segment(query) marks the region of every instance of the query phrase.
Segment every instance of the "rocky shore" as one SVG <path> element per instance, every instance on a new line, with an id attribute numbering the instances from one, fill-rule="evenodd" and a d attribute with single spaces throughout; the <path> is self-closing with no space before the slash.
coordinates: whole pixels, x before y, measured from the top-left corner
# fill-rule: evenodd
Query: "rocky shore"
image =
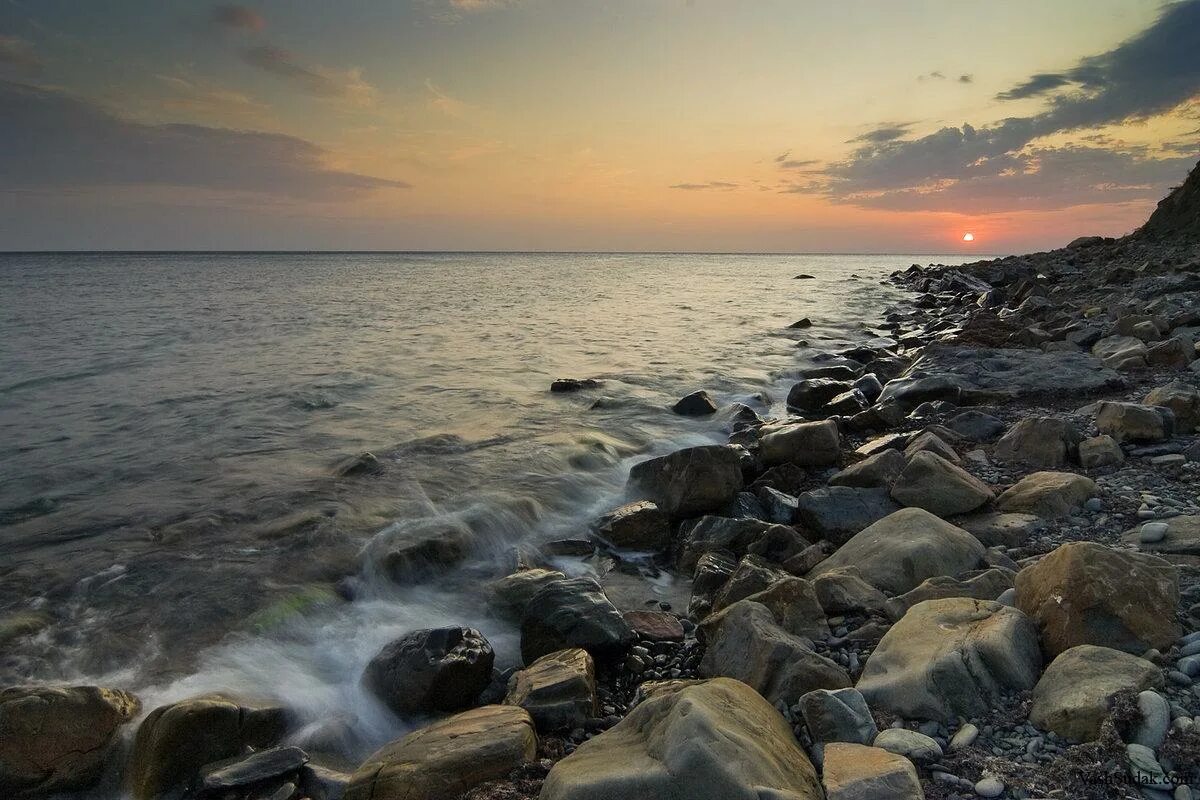
<path id="1" fill-rule="evenodd" d="M 827 353 L 789 390 L 787 418 L 763 419 L 749 407 L 721 408 L 702 390 L 681 399 L 673 413 L 727 419 L 729 444 L 688 448 L 636 464 L 628 477 L 628 503 L 595 520 L 589 530 L 518 558 L 518 569 L 489 583 L 491 610 L 519 625 L 523 668 L 497 671 L 491 645 L 477 629 L 457 627 L 413 631 L 389 644 L 366 666 L 362 684 L 398 716 L 429 721 L 346 772 L 296 746 L 288 708 L 247 698 L 203 696 L 144 711 L 137 697 L 115 688 L 21 686 L 0 691 L 0 796 L 30 798 L 119 787 L 136 800 L 189 797 L 237 800 L 517 800 L 792 798 L 796 800 L 1026 798 L 1189 800 L 1200 791 L 1200 175 L 1199 167 L 1136 234 L 1120 239 L 1083 238 L 1060 250 L 948 268 L 912 266 L 892 278 L 915 292 L 846 350 Z M 670 573 L 690 583 L 690 602 L 621 612 L 598 580 L 555 571 L 551 555 L 600 553 L 627 576 Z M 376 544 L 370 556 L 396 581 L 423 580 L 470 549 L 469 537 L 457 530 L 432 529 Z M 595 382 L 563 379 L 553 392 L 592 392 Z"/>

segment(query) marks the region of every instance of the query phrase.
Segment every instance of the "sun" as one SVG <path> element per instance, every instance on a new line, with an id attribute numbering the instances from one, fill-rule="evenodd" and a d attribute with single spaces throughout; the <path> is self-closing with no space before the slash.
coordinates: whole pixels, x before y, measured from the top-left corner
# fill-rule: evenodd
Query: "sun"
<path id="1" fill-rule="evenodd" d="M 965 232 L 962 237 L 962 241 L 967 242 L 973 242 L 975 238 L 974 234 L 970 232 Z"/>

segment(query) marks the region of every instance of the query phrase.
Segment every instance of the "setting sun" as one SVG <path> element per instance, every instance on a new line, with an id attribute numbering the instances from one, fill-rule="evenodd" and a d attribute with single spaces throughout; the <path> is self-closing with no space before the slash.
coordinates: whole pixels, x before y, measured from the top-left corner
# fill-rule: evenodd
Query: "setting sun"
<path id="1" fill-rule="evenodd" d="M 967 242 L 973 242 L 975 238 L 974 234 L 970 232 L 966 232 L 962 237 L 962 241 Z"/>

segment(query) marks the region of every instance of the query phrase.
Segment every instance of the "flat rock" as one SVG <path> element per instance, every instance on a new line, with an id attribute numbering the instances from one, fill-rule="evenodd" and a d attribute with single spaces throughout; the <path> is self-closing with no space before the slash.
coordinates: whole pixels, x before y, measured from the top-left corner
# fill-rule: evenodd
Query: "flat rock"
<path id="1" fill-rule="evenodd" d="M 685 634 L 680 620 L 674 614 L 658 611 L 633 610 L 624 612 L 623 616 L 626 622 L 638 637 L 651 641 L 682 641 Z"/>
<path id="2" fill-rule="evenodd" d="M 831 486 L 802 493 L 797 498 L 796 520 L 804 528 L 822 538 L 839 545 L 843 544 L 860 531 L 900 509 L 899 505 L 892 500 L 886 488 L 860 488 L 845 486 Z"/>
<path id="3" fill-rule="evenodd" d="M 1139 526 L 1123 534 L 1123 541 L 1136 545 L 1143 551 L 1168 555 L 1200 556 L 1200 516 L 1190 515 L 1183 515 L 1160 521 L 1167 527 L 1164 536 L 1155 542 L 1144 542 Z"/>
<path id="4" fill-rule="evenodd" d="M 902 756 L 914 761 L 935 761 L 943 757 L 944 753 L 940 744 L 934 739 L 922 733 L 904 728 L 889 728 L 879 732 L 871 745 Z"/>
<path id="5" fill-rule="evenodd" d="M 525 709 L 533 720 L 537 730 L 543 733 L 567 730 L 582 726 L 597 713 L 594 661 L 583 648 L 571 648 L 542 656 L 527 667 L 514 673 L 510 679 L 504 703 Z"/>
<path id="6" fill-rule="evenodd" d="M 987 547 L 1021 547 L 1034 534 L 1045 529 L 1048 525 L 1043 519 L 1033 514 L 992 512 L 958 517 L 953 520 L 954 524 L 969 532 Z"/>
<path id="7" fill-rule="evenodd" d="M 909 759 L 880 748 L 848 743 L 831 743 L 824 748 L 823 781 L 827 800 L 924 800 L 924 794 L 915 768 Z"/>
<path id="8" fill-rule="evenodd" d="M 1029 395 L 1046 394 L 1060 395 L 1089 393 L 1124 385 L 1122 377 L 1095 357 L 1079 352 L 1044 353 L 1039 351 L 1022 349 L 967 348 L 953 345 L 931 344 L 910 368 L 907 375 L 935 375 L 948 385 L 963 390 L 990 390 L 1018 397 Z M 923 399 L 956 399 L 950 396 L 934 396 Z M 887 385 L 883 396 L 888 397 Z"/>
<path id="9" fill-rule="evenodd" d="M 237 758 L 205 768 L 201 774 L 201 785 L 205 791 L 218 792 L 252 786 L 266 781 L 285 777 L 292 773 L 297 773 L 309 760 L 308 755 L 298 747 L 275 747 L 253 753 L 243 758 Z"/>
<path id="10" fill-rule="evenodd" d="M 1099 737 L 1102 722 L 1108 716 L 1111 699 L 1121 691 L 1140 691 L 1161 682 L 1161 672 L 1155 665 L 1136 656 L 1106 647 L 1091 645 L 1078 645 L 1062 652 L 1049 665 L 1033 690 L 1030 721 L 1040 729 L 1048 730 L 1073 741 L 1093 741 Z"/>
<path id="11" fill-rule="evenodd" d="M 1050 519 L 1065 517 L 1097 493 L 1099 489 L 1091 479 L 1073 473 L 1042 471 L 1027 475 L 999 496 L 995 502 L 1000 511 L 1027 513 Z"/>
<path id="12" fill-rule="evenodd" d="M 988 486 L 958 466 L 930 451 L 920 451 L 911 456 L 904 469 L 892 485 L 891 497 L 903 506 L 920 508 L 942 517 L 970 512 L 994 499 L 994 494 Z"/>
<path id="13" fill-rule="evenodd" d="M 802 467 L 825 466 L 836 464 L 840 457 L 840 436 L 836 422 L 831 419 L 820 422 L 807 422 L 764 428 L 759 444 L 761 457 L 766 465 L 791 464 Z"/>
<path id="14" fill-rule="evenodd" d="M 967 440 L 979 443 L 991 442 L 1004 433 L 1006 429 L 1005 422 L 991 415 L 975 410 L 969 410 L 956 415 L 946 422 L 946 427 Z"/>

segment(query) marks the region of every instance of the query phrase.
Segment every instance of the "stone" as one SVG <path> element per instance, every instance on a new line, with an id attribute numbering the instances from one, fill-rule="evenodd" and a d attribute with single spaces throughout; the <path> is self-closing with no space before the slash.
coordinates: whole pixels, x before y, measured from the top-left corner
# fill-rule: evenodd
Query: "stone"
<path id="1" fill-rule="evenodd" d="M 1033 514 L 992 512 L 959 517 L 954 520 L 955 524 L 975 536 L 986 547 L 1001 546 L 1011 548 L 1023 546 L 1032 535 L 1045 529 L 1047 523 L 1041 518 Z"/>
<path id="2" fill-rule="evenodd" d="M 677 681 L 659 684 L 617 725 L 582 744 L 576 751 L 554 765 L 541 788 L 540 800 L 630 800 L 637 798 L 675 800 L 758 800 L 769 797 L 781 800 L 822 800 L 821 788 L 813 766 L 796 741 L 787 722 L 767 701 L 739 681 L 718 678 L 701 682 Z"/>
<path id="3" fill-rule="evenodd" d="M 852 388 L 862 393 L 869 403 L 874 403 L 882 393 L 882 384 L 877 376 L 873 374 L 864 374 L 855 380 Z"/>
<path id="4" fill-rule="evenodd" d="M 1115 439 L 1105 434 L 1095 437 L 1087 438 L 1079 444 L 1078 448 L 1080 465 L 1086 469 L 1094 469 L 1109 466 L 1113 466 L 1124 462 L 1125 454 Z"/>
<path id="5" fill-rule="evenodd" d="M 904 728 L 889 728 L 880 732 L 873 741 L 872 745 L 892 753 L 903 756 L 913 761 L 935 761 L 942 758 L 944 754 L 941 745 L 934 739 L 922 733 Z"/>
<path id="6" fill-rule="evenodd" d="M 819 600 L 818 592 L 813 583 L 801 578 L 789 576 L 772 583 L 769 587 L 742 599 L 762 605 L 770 611 L 776 624 L 789 634 L 809 639 L 821 639 L 829 636 L 825 610 Z M 706 618 L 704 624 L 710 626 L 719 626 L 722 616 L 727 612 L 727 608 L 722 608 Z"/>
<path id="7" fill-rule="evenodd" d="M 1005 432 L 1006 426 L 1002 420 L 988 414 L 974 410 L 968 410 L 953 417 L 946 422 L 946 427 L 967 440 L 980 443 L 985 443 L 993 441 Z"/>
<path id="8" fill-rule="evenodd" d="M 1137 703 L 1141 718 L 1133 729 L 1130 741 L 1156 750 L 1163 742 L 1170 726 L 1172 717 L 1170 704 L 1157 691 L 1143 690 L 1138 694 Z"/>
<path id="9" fill-rule="evenodd" d="M 790 558 L 802 552 L 811 545 L 809 540 L 794 527 L 782 525 L 773 525 L 767 529 L 746 548 L 748 554 L 760 556 L 768 561 L 781 564 Z"/>
<path id="10" fill-rule="evenodd" d="M 913 590 L 887 601 L 886 608 L 888 615 L 893 619 L 898 619 L 904 616 L 907 610 L 918 603 L 928 600 L 956 597 L 970 598 L 984 600 L 997 600 L 1004 591 L 1013 587 L 1014 572 L 1001 568 L 990 568 L 965 580 L 949 576 L 940 576 L 929 578 Z"/>
<path id="11" fill-rule="evenodd" d="M 961 382 L 950 376 L 943 375 L 921 376 L 916 372 L 916 365 L 912 365 L 906 375 L 890 380 L 884 384 L 883 390 L 878 401 L 880 405 L 893 404 L 908 411 L 926 402 L 947 401 L 955 404 L 961 399 L 962 389 Z"/>
<path id="12" fill-rule="evenodd" d="M 863 614 L 871 615 L 883 612 L 887 599 L 885 595 L 862 579 L 852 566 L 844 569 L 825 573 L 817 577 L 812 583 L 819 603 L 826 615 Z"/>
<path id="13" fill-rule="evenodd" d="M 749 546 L 777 526 L 757 519 L 723 517 L 707 515 L 690 524 L 686 523 L 680 529 L 681 544 L 678 564 L 681 571 L 693 570 L 704 554 L 717 551 L 727 551 L 739 557 L 747 552 Z"/>
<path id="14" fill-rule="evenodd" d="M 974 788 L 975 792 L 979 797 L 990 798 L 1000 797 L 1004 792 L 1006 787 L 1004 783 L 994 776 L 987 776 L 975 783 Z"/>
<path id="15" fill-rule="evenodd" d="M 670 517 L 682 518 L 695 516 L 718 509 L 730 502 L 743 487 L 742 464 L 743 451 L 737 447 L 713 445 L 687 448 L 637 464 L 631 469 L 626 489 L 633 498 L 649 500 Z"/>
<path id="16" fill-rule="evenodd" d="M 858 488 L 845 486 L 832 486 L 802 493 L 797 497 L 796 521 L 807 530 L 835 544 L 843 544 L 865 528 L 899 510 L 900 506 L 892 500 L 887 489 Z"/>
<path id="17" fill-rule="evenodd" d="M 472 628 L 448 627 L 412 631 L 388 643 L 371 659 L 363 673 L 363 685 L 395 713 L 401 716 L 458 710 L 471 705 L 491 681 L 494 658 L 492 647 L 480 632 Z"/>
<path id="18" fill-rule="evenodd" d="M 1163 560 L 1149 555 L 1115 550 L 1093 542 L 1071 542 L 1062 545 L 1036 563 L 1021 570 L 1015 581 L 1017 606 L 1037 622 L 1044 651 L 1051 658 L 1077 645 L 1096 644 L 1138 654 L 1152 648 L 1167 649 L 1182 632 L 1175 618 L 1179 601 L 1178 570 Z"/>
<path id="19" fill-rule="evenodd" d="M 1130 403 L 1123 403 L 1104 401 L 1099 404 L 1096 416 L 1096 426 L 1101 433 L 1111 435 L 1117 442 L 1154 442 L 1163 441 L 1170 437 L 1171 432 L 1164 416 L 1153 407 Z"/>
<path id="20" fill-rule="evenodd" d="M 850 743 L 831 743 L 824 748 L 823 781 L 827 800 L 877 800 L 884 798 L 891 800 L 924 800 L 924 794 L 915 768 L 909 759 L 880 748 Z"/>
<path id="21" fill-rule="evenodd" d="M 961 460 L 956 451 L 932 430 L 926 430 L 910 440 L 904 450 L 904 455 L 910 459 L 918 452 L 929 452 L 935 454 L 952 463 L 959 464 Z"/>
<path id="22" fill-rule="evenodd" d="M 583 648 L 571 648 L 542 656 L 527 667 L 514 673 L 509 680 L 504 704 L 522 707 L 528 712 L 539 732 L 548 733 L 580 727 L 597 714 L 594 661 Z"/>
<path id="23" fill-rule="evenodd" d="M 1170 526 L 1164 522 L 1150 522 L 1142 525 L 1139 531 L 1138 540 L 1139 544 L 1151 544 L 1159 542 L 1166 538 Z"/>
<path id="24" fill-rule="evenodd" d="M 684 396 L 672 406 L 672 410 L 677 414 L 684 416 L 704 416 L 716 413 L 718 407 L 705 390 L 700 390 Z"/>
<path id="25" fill-rule="evenodd" d="M 791 387 L 787 399 L 788 408 L 803 412 L 811 412 L 816 411 L 837 396 L 852 389 L 852 383 L 845 381 L 816 377 L 799 381 Z"/>
<path id="26" fill-rule="evenodd" d="M 1138 545 L 1140 549 L 1148 552 L 1176 556 L 1200 556 L 1200 516 L 1192 515 L 1181 515 L 1153 524 L 1166 526 L 1161 537 L 1155 537 L 1156 541 L 1145 541 L 1140 527 L 1125 533 L 1122 538 L 1125 542 Z"/>
<path id="27" fill-rule="evenodd" d="M 1081 352 L 1063 352 L 1045 353 L 1034 350 L 1010 348 L 972 348 L 959 345 L 934 343 L 927 346 L 909 370 L 908 375 L 924 373 L 938 377 L 924 379 L 944 387 L 942 397 L 931 392 L 920 401 L 943 399 L 957 402 L 963 390 L 979 392 L 1000 392 L 1015 397 L 1050 394 L 1061 396 L 1092 393 L 1123 386 L 1123 378 L 1095 357 Z M 954 387 L 959 394 L 951 394 L 948 387 Z M 882 398 L 890 396 L 887 385 Z"/>
<path id="28" fill-rule="evenodd" d="M 1200 392 L 1196 388 L 1182 382 L 1176 382 L 1153 389 L 1142 402 L 1148 406 L 1169 408 L 1173 413 L 1178 430 L 1183 433 L 1195 432 L 1200 425 Z"/>
<path id="29" fill-rule="evenodd" d="M 682 641 L 685 634 L 680 620 L 674 614 L 658 611 L 646 611 L 638 610 L 624 612 L 623 616 L 626 622 L 638 637 L 650 641 Z"/>
<path id="30" fill-rule="evenodd" d="M 1042 471 L 1027 475 L 999 496 L 995 504 L 1001 511 L 1030 513 L 1044 518 L 1055 519 L 1067 516 L 1099 491 L 1095 482 L 1088 478 L 1073 473 Z"/>
<path id="31" fill-rule="evenodd" d="M 384 464 L 378 457 L 369 452 L 363 452 L 355 456 L 348 456 L 338 461 L 333 468 L 333 476 L 340 478 L 348 478 L 366 475 L 378 474 L 384 471 Z"/>
<path id="32" fill-rule="evenodd" d="M 942 517 L 970 512 L 994 499 L 994 494 L 988 486 L 956 465 L 930 451 L 922 451 L 913 455 L 891 488 L 891 497 L 903 506 L 920 508 Z"/>
<path id="33" fill-rule="evenodd" d="M 255 752 L 243 757 L 238 757 L 206 767 L 201 772 L 200 785 L 203 791 L 217 793 L 256 785 L 271 780 L 295 776 L 309 760 L 308 755 L 298 747 L 276 747 Z"/>
<path id="34" fill-rule="evenodd" d="M 170 791 L 180 790 L 193 782 L 206 765 L 241 755 L 247 747 L 262 748 L 275 746 L 285 733 L 287 720 L 284 710 L 280 707 L 244 705 L 219 696 L 205 696 L 183 700 L 156 708 L 143 720 L 134 739 L 125 771 L 126 788 L 135 800 L 152 800 Z"/>
<path id="35" fill-rule="evenodd" d="M 979 728 L 972 723 L 966 723 L 959 728 L 950 739 L 948 743 L 948 750 L 952 752 L 957 752 L 973 745 L 980 733 Z"/>
<path id="36" fill-rule="evenodd" d="M 765 519 L 770 522 L 783 525 L 790 524 L 794 519 L 798 502 L 795 497 L 784 493 L 768 486 L 761 486 L 756 489 L 756 494 L 762 505 Z"/>
<path id="37" fill-rule="evenodd" d="M 699 667 L 701 677 L 727 677 L 742 681 L 772 703 L 783 702 L 791 706 L 803 694 L 816 689 L 837 689 L 851 685 L 849 677 L 839 665 L 813 651 L 808 640 L 790 634 L 778 626 L 769 608 L 749 600 L 742 600 L 727 609 L 724 614 L 706 619 L 701 628 L 707 646 Z"/>
<path id="38" fill-rule="evenodd" d="M 507 705 L 489 705 L 463 712 L 435 722 L 384 746 L 373 754 L 352 774 L 343 800 L 452 800 L 483 783 L 504 778 L 515 769 L 536 758 L 537 742 L 532 719 L 524 709 Z"/>
<path id="39" fill-rule="evenodd" d="M 561 650 L 578 647 L 585 649 L 595 658 L 606 658 L 621 654 L 634 640 L 633 632 L 620 613 L 607 597 L 598 582 L 591 578 L 581 577 L 552 582 L 543 587 L 529 602 L 521 623 L 521 653 L 524 663 L 531 664 L 540 657 Z"/>
<path id="40" fill-rule="evenodd" d="M 618 548 L 649 550 L 664 550 L 671 542 L 670 519 L 651 501 L 636 501 L 621 506 L 598 519 L 593 527 L 593 534 L 603 541 Z"/>
<path id="41" fill-rule="evenodd" d="M 1150 365 L 1174 369 L 1181 369 L 1186 368 L 1196 355 L 1194 347 L 1189 341 L 1182 337 L 1173 337 L 1149 346 L 1146 359 Z"/>
<path id="42" fill-rule="evenodd" d="M 694 568 L 692 583 L 692 596 L 689 603 L 688 615 L 694 618 L 701 618 L 709 613 L 712 603 L 712 597 L 728 579 L 738 564 L 733 558 L 723 552 L 710 552 L 699 557 Z"/>
<path id="43" fill-rule="evenodd" d="M 919 508 L 909 508 L 898 511 L 866 528 L 817 566 L 810 575 L 810 579 L 839 569 L 854 568 L 866 582 L 880 590 L 895 595 L 909 591 L 928 578 L 940 575 L 954 575 L 975 568 L 984 557 L 985 549 L 977 539 L 965 531 Z"/>
<path id="44" fill-rule="evenodd" d="M 1102 722 L 1108 716 L 1111 699 L 1120 692 L 1144 690 L 1159 683 L 1161 673 L 1154 664 L 1132 655 L 1106 647 L 1091 645 L 1078 645 L 1062 652 L 1049 665 L 1033 690 L 1030 721 L 1039 728 L 1074 741 L 1093 741 L 1099 737 Z"/>
<path id="45" fill-rule="evenodd" d="M 836 464 L 840 457 L 840 437 L 836 423 L 832 419 L 819 422 L 799 423 L 763 429 L 764 433 L 759 442 L 761 456 L 765 465 L 774 465 L 787 463 L 803 467 L 826 466 Z"/>
<path id="46" fill-rule="evenodd" d="M 530 599 L 542 588 L 549 583 L 567 578 L 564 573 L 554 570 L 533 568 L 516 572 L 494 581 L 489 585 L 491 606 L 503 615 L 520 620 Z"/>
<path id="47" fill-rule="evenodd" d="M 878 488 L 889 489 L 904 467 L 907 460 L 904 454 L 894 449 L 887 449 L 849 466 L 836 474 L 829 481 L 829 486 L 843 486 L 857 488 Z"/>
<path id="48" fill-rule="evenodd" d="M 757 556 L 749 555 L 743 558 L 723 586 L 716 592 L 713 602 L 713 611 L 719 611 L 736 602 L 766 589 L 775 583 L 791 577 L 785 571 Z"/>
<path id="49" fill-rule="evenodd" d="M 16 798 L 40 796 L 89 788 L 96 783 L 111 752 L 120 727 L 137 715 L 141 705 L 135 696 L 125 691 L 89 685 L 60 687 L 38 686 L 19 686 L 0 690 L 0 796 Z"/>
<path id="50" fill-rule="evenodd" d="M 583 379 L 565 378 L 552 381 L 550 391 L 554 393 L 570 393 L 588 389 L 599 388 L 603 382 L 593 379 Z"/>
<path id="51" fill-rule="evenodd" d="M 1027 464 L 1038 467 L 1060 467 L 1074 459 L 1083 436 L 1070 422 L 1052 417 L 1031 417 L 1019 421 L 998 441 L 993 452 L 994 459 L 1002 462 Z"/>
<path id="52" fill-rule="evenodd" d="M 363 548 L 363 559 L 397 583 L 406 584 L 459 563 L 470 553 L 475 543 L 474 535 L 464 522 L 445 519 L 397 521 L 374 535 Z"/>
<path id="53" fill-rule="evenodd" d="M 855 688 L 845 688 L 836 690 L 817 689 L 801 696 L 799 702 L 801 713 L 814 742 L 824 743 L 835 742 L 850 742 L 869 745 L 878 734 L 878 730 L 865 699 Z"/>
<path id="54" fill-rule="evenodd" d="M 1003 693 L 1030 689 L 1035 685 L 1042 666 L 1035 624 L 1020 611 L 994 602 L 960 598 L 924 601 L 912 607 L 884 636 L 868 660 L 857 685 L 872 707 L 907 718 L 929 719 L 949 723 L 960 717 L 982 716 L 995 706 Z"/>
<path id="55" fill-rule="evenodd" d="M 1148 351 L 1146 345 L 1139 339 L 1131 336 L 1116 335 L 1103 338 L 1095 342 L 1092 348 L 1092 353 L 1102 361 L 1105 366 L 1118 371 L 1125 371 L 1145 369 L 1147 365 Z"/>

